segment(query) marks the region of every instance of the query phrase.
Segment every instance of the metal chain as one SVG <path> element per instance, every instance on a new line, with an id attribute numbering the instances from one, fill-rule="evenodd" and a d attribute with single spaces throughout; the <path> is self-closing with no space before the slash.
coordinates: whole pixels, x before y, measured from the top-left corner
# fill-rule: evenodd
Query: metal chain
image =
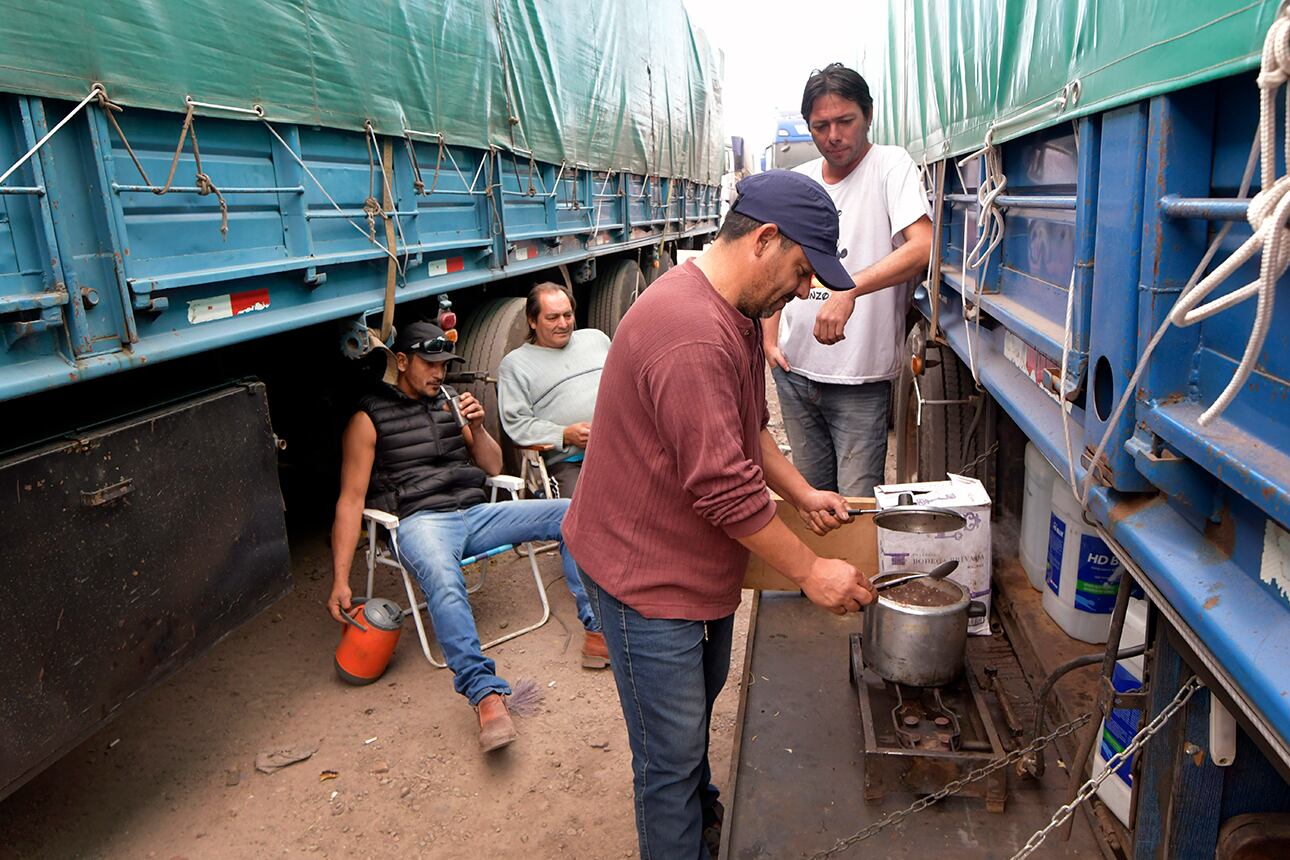
<path id="1" fill-rule="evenodd" d="M 1133 755 L 1162 728 L 1202 685 L 1193 675 L 1183 686 L 1172 701 L 1145 727 L 1135 737 L 1123 750 L 1108 761 L 1102 771 L 1084 783 L 1072 801 L 1059 808 L 1047 825 L 1033 835 L 1017 853 L 1010 860 L 1021 860 L 1031 855 L 1052 831 L 1064 823 L 1083 802 L 1089 799 L 1106 780 L 1113 775 L 1121 763 Z"/>
<path id="2" fill-rule="evenodd" d="M 999 444 L 997 441 L 990 446 L 979 456 L 956 471 L 957 473 L 965 476 L 969 474 L 980 464 L 997 451 Z"/>
<path id="3" fill-rule="evenodd" d="M 1085 724 L 1092 717 L 1089 713 L 1075 718 L 1044 735 L 998 759 L 974 769 L 964 776 L 949 783 L 936 792 L 918 799 L 907 808 L 891 813 L 847 838 L 838 841 L 830 848 L 812 855 L 810 860 L 822 860 L 866 839 L 914 814 L 959 791 L 968 785 L 1016 762 L 1024 757 L 1045 747 L 1054 740 L 1072 733 Z"/>

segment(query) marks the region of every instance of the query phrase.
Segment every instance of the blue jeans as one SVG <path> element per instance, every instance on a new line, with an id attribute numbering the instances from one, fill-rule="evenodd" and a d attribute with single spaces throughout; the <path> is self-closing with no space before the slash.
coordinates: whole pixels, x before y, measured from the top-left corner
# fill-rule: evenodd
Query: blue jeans
<path id="1" fill-rule="evenodd" d="M 600 620 L 627 727 L 632 756 L 636 817 L 641 860 L 706 860 L 709 856 L 701 836 L 720 792 L 712 785 L 708 754 L 709 728 L 713 705 L 726 680 L 730 661 L 733 615 L 711 622 L 646 618 L 601 589 L 581 568 L 582 581 Z"/>
<path id="2" fill-rule="evenodd" d="M 416 579 L 425 593 L 429 615 L 447 664 L 454 674 L 454 688 L 474 705 L 491 692 L 510 694 L 510 685 L 496 675 L 495 663 L 483 654 L 460 565 L 461 559 L 506 544 L 560 539 L 561 523 L 570 503 L 566 500 L 522 500 L 481 504 L 461 510 L 445 512 L 423 511 L 402 519 L 398 530 L 399 560 Z M 599 629 L 571 557 L 561 540 L 560 548 L 566 582 L 576 601 L 579 618 L 587 630 Z"/>
<path id="3" fill-rule="evenodd" d="M 772 369 L 794 465 L 813 488 L 834 491 L 849 496 L 872 497 L 874 485 L 883 483 L 887 444 L 887 435 L 892 383 L 888 381 L 858 384 L 821 383 L 777 367 Z"/>

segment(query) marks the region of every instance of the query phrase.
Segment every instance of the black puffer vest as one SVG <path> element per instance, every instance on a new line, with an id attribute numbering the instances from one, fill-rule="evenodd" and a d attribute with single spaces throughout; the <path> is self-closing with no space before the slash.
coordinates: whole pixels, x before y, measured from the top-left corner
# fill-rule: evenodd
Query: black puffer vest
<path id="1" fill-rule="evenodd" d="M 470 460 L 461 430 L 446 406 L 447 397 L 456 392 L 442 388 L 436 397 L 413 400 L 393 386 L 381 386 L 380 390 L 362 398 L 358 406 L 369 415 L 377 431 L 376 451 L 366 502 L 367 506 L 394 513 L 403 518 L 420 511 L 451 511 L 467 508 L 486 501 L 484 486 L 487 475 Z"/>

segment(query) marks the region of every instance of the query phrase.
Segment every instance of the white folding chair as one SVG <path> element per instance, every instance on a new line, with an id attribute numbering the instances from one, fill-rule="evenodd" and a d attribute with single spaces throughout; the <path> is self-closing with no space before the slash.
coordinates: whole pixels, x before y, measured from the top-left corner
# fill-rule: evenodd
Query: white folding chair
<path id="1" fill-rule="evenodd" d="M 544 458 L 544 453 L 554 449 L 553 445 L 517 446 L 521 456 L 520 475 L 531 496 L 552 499 L 560 498 L 559 484 L 548 473 Z"/>
<path id="2" fill-rule="evenodd" d="M 398 538 L 399 518 L 391 513 L 369 508 L 362 511 L 368 532 L 367 561 L 367 598 L 373 597 L 374 577 L 377 564 L 392 567 L 400 571 L 424 656 L 436 668 L 446 668 L 446 663 L 437 659 L 431 651 L 422 614 L 427 605 L 425 601 L 417 599 L 417 587 L 411 576 L 398 560 Z M 523 549 L 529 560 L 531 570 L 542 608 L 541 618 L 534 623 L 511 632 L 482 645 L 483 651 L 542 627 L 550 619 L 550 607 L 532 546 L 524 543 Z M 490 489 L 490 501 L 496 503 L 499 489 L 509 492 L 511 500 L 519 499 L 525 483 L 520 478 L 504 475 L 489 477 L 486 484 Z M 521 548 L 506 544 L 462 560 L 463 576 L 465 568 L 477 562 L 480 566 L 479 582 L 467 588 L 467 592 L 473 594 L 483 586 L 485 570 L 491 558 L 512 549 Z M 378 529 L 384 529 L 388 538 L 383 542 L 378 540 Z"/>

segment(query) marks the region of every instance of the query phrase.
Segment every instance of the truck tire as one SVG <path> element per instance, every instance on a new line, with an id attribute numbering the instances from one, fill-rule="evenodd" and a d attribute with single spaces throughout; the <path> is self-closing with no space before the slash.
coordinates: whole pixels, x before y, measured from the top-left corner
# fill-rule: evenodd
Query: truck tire
<path id="1" fill-rule="evenodd" d="M 526 299 L 519 297 L 505 297 L 489 300 L 469 315 L 461 329 L 459 353 L 465 360 L 462 370 L 486 372 L 495 378 L 502 357 L 525 342 L 529 329 L 525 311 Z M 509 439 L 501 429 L 496 385 L 481 381 L 452 386 L 457 389 L 469 391 L 483 404 L 485 411 L 484 427 L 502 447 L 505 472 L 517 475 L 518 458 Z"/>
<path id="2" fill-rule="evenodd" d="M 674 267 L 675 264 L 672 255 L 668 252 L 664 251 L 659 254 L 657 261 L 657 266 L 651 265 L 644 267 L 644 285 L 643 289 L 647 288 Z"/>
<path id="3" fill-rule="evenodd" d="M 631 258 L 620 258 L 604 263 L 592 285 L 588 319 L 590 326 L 599 329 L 612 339 L 617 327 L 623 316 L 639 294 L 646 286 L 645 277 L 639 265 Z"/>
<path id="4" fill-rule="evenodd" d="M 949 472 L 958 472 L 962 467 L 963 442 L 972 422 L 974 407 L 969 403 L 946 405 L 924 405 L 920 419 L 914 379 L 924 401 L 965 400 L 975 394 L 975 386 L 970 370 L 949 347 L 928 342 L 923 353 L 923 373 L 915 378 L 911 361 L 919 354 L 919 342 L 925 336 L 917 325 L 906 339 L 907 351 L 895 394 L 896 480 L 900 482 L 945 480 Z M 977 430 L 984 435 L 984 427 Z"/>

